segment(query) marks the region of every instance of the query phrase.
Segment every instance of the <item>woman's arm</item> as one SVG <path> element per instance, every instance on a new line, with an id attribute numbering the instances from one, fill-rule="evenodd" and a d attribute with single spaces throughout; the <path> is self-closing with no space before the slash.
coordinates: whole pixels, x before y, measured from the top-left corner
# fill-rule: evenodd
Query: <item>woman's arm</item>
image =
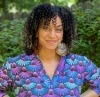
<path id="1" fill-rule="evenodd" d="M 100 96 L 93 91 L 94 90 L 89 89 L 82 94 L 81 95 L 80 97 L 98 97 Z"/>
<path id="2" fill-rule="evenodd" d="M 85 57 L 86 62 L 85 67 L 86 65 L 85 69 L 86 67 L 86 75 L 84 81 L 85 83 L 89 83 L 89 87 L 90 87 L 87 91 L 82 94 L 81 97 L 100 97 L 100 68 L 99 68 L 89 59 L 88 59 Z"/>

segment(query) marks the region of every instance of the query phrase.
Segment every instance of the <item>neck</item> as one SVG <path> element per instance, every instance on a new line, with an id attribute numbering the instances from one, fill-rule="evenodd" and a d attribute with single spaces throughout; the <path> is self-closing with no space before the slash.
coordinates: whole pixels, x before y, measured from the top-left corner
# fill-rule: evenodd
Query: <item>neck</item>
<path id="1" fill-rule="evenodd" d="M 60 60 L 61 57 L 57 54 L 55 50 L 40 50 L 39 52 L 39 56 L 41 60 L 47 61 L 56 60 Z"/>

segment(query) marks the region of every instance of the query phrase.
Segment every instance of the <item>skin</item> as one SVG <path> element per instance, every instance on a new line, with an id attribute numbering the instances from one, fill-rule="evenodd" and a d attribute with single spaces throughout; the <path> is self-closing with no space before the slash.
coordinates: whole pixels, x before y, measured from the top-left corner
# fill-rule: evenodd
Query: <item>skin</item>
<path id="1" fill-rule="evenodd" d="M 45 69 L 45 70 L 47 73 L 50 79 L 52 79 L 53 76 L 58 64 L 61 57 L 56 53 L 56 49 L 61 42 L 63 38 L 63 29 L 61 19 L 57 16 L 56 20 L 56 24 L 55 26 L 52 22 L 52 18 L 49 25 L 47 25 L 49 26 L 45 28 L 41 25 L 42 26 L 38 29 L 38 33 L 39 47 L 39 57 Z"/>
<path id="2" fill-rule="evenodd" d="M 5 97 L 10 97 L 8 95 L 4 95 L 6 96 L 2 96 Z"/>
<path id="3" fill-rule="evenodd" d="M 63 38 L 63 30 L 62 23 L 60 17 L 57 16 L 56 20 L 56 24 L 55 26 L 52 22 L 53 19 L 52 18 L 49 25 L 47 25 L 49 26 L 44 28 L 43 25 L 40 26 L 38 30 L 38 34 L 39 44 L 40 44 L 42 48 L 39 48 L 42 50 L 55 51 L 57 47 L 61 42 Z"/>
<path id="4" fill-rule="evenodd" d="M 81 95 L 80 97 L 98 97 L 100 96 L 96 94 L 93 90 L 89 89 L 82 94 Z"/>
<path id="5" fill-rule="evenodd" d="M 42 27 L 39 28 L 38 31 L 39 47 L 39 54 L 38 54 L 41 61 L 44 67 L 44 68 L 48 75 L 51 80 L 52 80 L 52 78 L 56 69 L 58 64 L 61 57 L 56 53 L 56 49 L 57 47 L 61 42 L 63 38 L 63 29 L 61 20 L 58 16 L 57 18 L 56 25 L 55 27 L 52 23 L 52 19 L 49 26 L 45 29 Z M 99 97 L 93 90 L 89 89 L 87 91 L 80 95 L 82 96 L 79 97 Z M 6 97 L 10 97 L 7 95 L 3 96 Z"/>

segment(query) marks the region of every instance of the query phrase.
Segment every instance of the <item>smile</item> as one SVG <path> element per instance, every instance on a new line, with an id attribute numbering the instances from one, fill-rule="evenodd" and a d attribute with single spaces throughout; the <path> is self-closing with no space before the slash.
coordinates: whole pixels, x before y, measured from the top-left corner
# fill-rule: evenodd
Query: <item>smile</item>
<path id="1" fill-rule="evenodd" d="M 47 40 L 48 43 L 53 44 L 57 42 L 58 41 L 51 40 Z"/>

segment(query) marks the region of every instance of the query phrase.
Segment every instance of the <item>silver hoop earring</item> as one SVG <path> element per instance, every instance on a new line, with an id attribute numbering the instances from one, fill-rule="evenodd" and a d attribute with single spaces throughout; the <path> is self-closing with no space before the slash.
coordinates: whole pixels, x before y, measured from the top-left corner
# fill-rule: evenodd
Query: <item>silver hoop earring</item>
<path id="1" fill-rule="evenodd" d="M 67 55 L 68 51 L 69 52 L 68 48 L 65 43 L 60 43 L 56 50 L 56 53 L 61 56 L 63 56 Z"/>

